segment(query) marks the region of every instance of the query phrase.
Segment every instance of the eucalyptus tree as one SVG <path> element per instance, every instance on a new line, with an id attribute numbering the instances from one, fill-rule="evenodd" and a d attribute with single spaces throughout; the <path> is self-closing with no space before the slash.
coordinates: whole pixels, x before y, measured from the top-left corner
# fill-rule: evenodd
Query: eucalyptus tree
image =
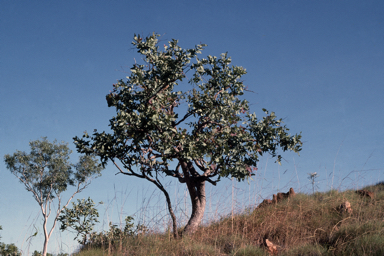
<path id="1" fill-rule="evenodd" d="M 66 143 L 49 142 L 46 137 L 39 140 L 29 142 L 31 153 L 17 151 L 12 155 L 5 155 L 4 159 L 7 167 L 25 186 L 26 190 L 32 193 L 34 198 L 40 207 L 43 218 L 44 241 L 42 255 L 46 256 L 47 252 L 48 243 L 60 214 L 63 209 L 67 206 L 74 196 L 86 188 L 94 178 L 98 177 L 103 168 L 94 155 L 81 155 L 77 164 L 70 163 L 69 158 L 71 151 Z M 62 193 L 67 190 L 68 186 L 75 186 L 75 190 L 69 198 L 63 204 L 62 199 Z M 48 218 L 53 214 L 53 223 L 49 230 L 47 227 Z"/>
<path id="2" fill-rule="evenodd" d="M 177 237 L 176 228 L 176 219 L 171 206 L 171 201 L 162 181 L 164 175 L 175 178 L 178 182 L 186 184 L 192 205 L 192 213 L 183 233 L 194 233 L 203 217 L 206 201 L 205 186 L 207 182 L 216 185 L 223 177 L 232 177 L 240 181 L 250 178 L 256 169 L 260 156 L 267 152 L 279 162 L 282 158 L 277 149 L 299 152 L 302 145 L 300 133 L 293 136 L 288 134 L 288 130 L 276 116 L 263 109 L 266 115 L 259 121 L 254 113 L 249 113 L 249 102 L 241 97 L 246 89 L 241 79 L 246 72 L 245 68 L 231 65 L 231 58 L 225 53 L 219 57 L 209 56 L 205 58 L 197 57 L 206 45 L 200 44 L 190 49 L 182 49 L 174 39 L 160 47 L 158 41 L 159 35 L 155 34 L 144 38 L 136 34 L 132 43 L 142 57 L 143 63 L 135 63 L 126 81 L 120 80 L 106 97 L 108 106 L 116 108 L 116 115 L 111 118 L 109 124 L 111 132 L 94 132 L 92 136 L 86 133 L 80 138 L 74 136 L 74 141 L 79 152 L 98 155 L 104 165 L 110 160 L 122 174 L 145 179 L 153 183 L 164 193 L 173 222 L 174 236 Z M 186 90 L 176 90 L 187 79 Z"/>

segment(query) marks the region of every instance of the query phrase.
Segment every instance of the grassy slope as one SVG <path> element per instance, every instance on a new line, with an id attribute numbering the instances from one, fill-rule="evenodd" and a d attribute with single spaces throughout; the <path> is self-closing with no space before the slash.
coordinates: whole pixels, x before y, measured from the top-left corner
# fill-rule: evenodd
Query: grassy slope
<path id="1" fill-rule="evenodd" d="M 376 192 L 373 200 L 361 196 L 352 191 L 339 192 L 333 191 L 311 195 L 298 194 L 293 198 L 281 202 L 276 205 L 272 205 L 243 213 L 234 217 L 228 217 L 200 228 L 193 236 L 176 241 L 170 238 L 170 234 L 150 234 L 133 237 L 126 240 L 121 244 L 116 245 L 114 249 L 106 243 L 104 249 L 87 249 L 78 254 L 79 256 L 92 255 L 225 255 L 268 255 L 263 244 L 266 238 L 278 246 L 278 255 L 384 255 L 384 184 L 364 188 Z M 350 202 L 353 210 L 352 214 L 346 213 L 339 213 L 338 206 L 347 200 Z"/>

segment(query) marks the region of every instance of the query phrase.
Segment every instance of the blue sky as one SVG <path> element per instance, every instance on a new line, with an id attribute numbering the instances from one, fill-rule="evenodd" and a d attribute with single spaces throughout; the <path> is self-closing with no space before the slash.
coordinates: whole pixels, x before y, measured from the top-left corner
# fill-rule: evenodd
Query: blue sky
<path id="1" fill-rule="evenodd" d="M 107 108 L 105 97 L 117 79 L 124 79 L 137 56 L 131 44 L 134 33 L 147 36 L 156 31 L 164 42 L 176 38 L 182 48 L 190 48 L 201 42 L 209 45 L 202 55 L 219 55 L 226 51 L 235 65 L 246 67 L 248 74 L 244 76 L 245 84 L 254 92 L 246 95 L 251 105 L 251 110 L 262 116 L 262 107 L 275 112 L 294 133 L 302 132 L 304 144 L 300 157 L 288 152 L 282 166 L 273 163 L 273 159 L 263 158 L 260 163 L 258 175 L 252 181 L 239 184 L 226 180 L 216 187 L 206 189 L 211 195 L 212 213 L 206 216 L 214 216 L 221 199 L 227 198 L 233 207 L 232 191 L 240 191 L 235 201 L 242 207 L 268 196 L 280 189 L 285 190 L 292 188 L 310 194 L 311 186 L 307 178 L 309 172 L 318 172 L 319 189 L 359 187 L 383 180 L 384 129 L 384 1 L 146 1 L 2 1 L 0 5 L 0 89 L 0 155 L 11 154 L 17 150 L 28 150 L 28 142 L 46 135 L 49 140 L 67 141 L 75 152 L 71 137 L 82 135 L 83 131 L 105 130 L 115 110 Z M 0 219 L 2 242 L 15 244 L 25 251 L 42 250 L 41 219 L 37 203 L 0 161 Z M 117 223 L 123 214 L 137 214 L 136 218 L 144 218 L 143 207 L 154 212 L 161 210 L 164 217 L 162 198 L 149 184 L 133 178 L 113 175 L 117 172 L 110 164 L 101 177 L 76 198 L 92 197 L 96 201 L 110 202 L 100 207 L 102 220 Z M 75 245 L 71 234 L 55 232 L 49 244 L 49 252 L 72 251 Z M 177 205 L 183 206 L 184 187 L 171 183 L 168 187 Z M 38 237 L 27 240 L 35 231 L 33 225 L 40 229 Z"/>

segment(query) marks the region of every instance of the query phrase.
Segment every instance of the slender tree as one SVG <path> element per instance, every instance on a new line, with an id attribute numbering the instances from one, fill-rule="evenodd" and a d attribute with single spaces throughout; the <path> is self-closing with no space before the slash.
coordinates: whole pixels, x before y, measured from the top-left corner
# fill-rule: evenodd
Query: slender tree
<path id="1" fill-rule="evenodd" d="M 72 152 L 65 143 L 50 142 L 45 138 L 41 138 L 43 139 L 30 142 L 31 153 L 18 151 L 11 155 L 5 155 L 5 162 L 8 169 L 24 184 L 27 191 L 30 191 L 40 207 L 43 218 L 44 241 L 42 255 L 46 256 L 48 243 L 54 229 L 59 216 L 61 212 L 69 203 L 75 195 L 83 190 L 90 184 L 92 179 L 99 176 L 102 168 L 94 156 L 88 155 L 81 155 L 78 164 L 73 164 L 69 162 L 69 156 Z M 61 193 L 66 191 L 69 185 L 73 185 L 77 188 L 63 206 Z M 47 228 L 47 222 L 52 213 L 53 215 L 53 223 L 50 229 Z M 57 203 L 53 204 L 54 200 Z"/>
<path id="2" fill-rule="evenodd" d="M 98 210 L 94 207 L 95 205 L 94 201 L 89 197 L 87 200 L 83 199 L 78 199 L 76 203 L 72 201 L 72 210 L 66 207 L 62 212 L 58 219 L 61 223 L 60 231 L 63 231 L 69 228 L 77 232 L 75 239 L 77 239 L 81 234 L 82 240 L 78 239 L 78 242 L 83 245 L 85 245 L 87 241 L 87 237 L 91 233 L 96 222 L 100 222 L 97 219 L 99 216 Z"/>
<path id="3" fill-rule="evenodd" d="M 301 149 L 301 135 L 288 135 L 288 130 L 276 116 L 264 109 L 266 116 L 259 121 L 254 114 L 249 113 L 249 103 L 239 98 L 246 90 L 241 78 L 246 72 L 244 68 L 230 65 L 232 60 L 224 53 L 219 58 L 211 56 L 201 59 L 197 57 L 206 45 L 201 44 L 192 49 L 182 49 L 174 39 L 160 49 L 158 42 L 159 35 L 155 34 L 145 38 L 135 34 L 133 44 L 143 59 L 143 64 L 135 63 L 131 69 L 131 73 L 126 82 L 122 80 L 113 85 L 113 91 L 106 96 L 108 106 L 116 108 L 116 115 L 110 119 L 111 133 L 95 131 L 91 137 L 87 132 L 80 138 L 75 136 L 74 140 L 79 152 L 98 155 L 104 165 L 110 160 L 122 174 L 145 179 L 153 183 L 164 193 L 173 222 L 174 236 L 177 237 L 176 228 L 176 219 L 172 209 L 170 197 L 160 178 L 165 175 L 176 179 L 187 186 L 192 204 L 192 213 L 183 233 L 194 233 L 203 217 L 206 201 L 205 185 L 207 181 L 215 186 L 223 177 L 233 177 L 240 181 L 249 178 L 257 168 L 258 157 L 267 152 L 279 162 L 283 158 L 277 153 L 280 147 L 282 151 L 291 150 L 298 153 Z M 186 91 L 177 91 L 176 87 L 189 77 Z M 175 162 L 176 169 L 170 167 L 170 162 Z"/>

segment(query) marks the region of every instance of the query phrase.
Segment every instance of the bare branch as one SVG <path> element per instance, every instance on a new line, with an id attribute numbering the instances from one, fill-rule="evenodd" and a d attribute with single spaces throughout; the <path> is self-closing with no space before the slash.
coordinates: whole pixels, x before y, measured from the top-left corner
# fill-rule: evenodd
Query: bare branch
<path id="1" fill-rule="evenodd" d="M 214 181 L 208 178 L 204 179 L 213 185 L 216 186 L 218 181 L 220 180 L 218 179 Z"/>
<path id="2" fill-rule="evenodd" d="M 195 112 L 196 111 L 190 111 L 192 112 L 188 112 L 181 120 L 174 124 L 174 126 L 177 126 L 184 121 L 189 117 L 193 115 Z"/>
<path id="3" fill-rule="evenodd" d="M 130 171 L 130 173 L 123 171 L 117 164 L 114 160 L 114 159 L 111 158 L 110 160 L 112 161 L 114 165 L 118 168 L 119 172 L 125 175 L 131 176 L 135 176 L 141 178 L 146 178 L 142 175 L 138 174 L 131 169 L 130 167 L 123 163 L 124 167 L 125 168 Z"/>

